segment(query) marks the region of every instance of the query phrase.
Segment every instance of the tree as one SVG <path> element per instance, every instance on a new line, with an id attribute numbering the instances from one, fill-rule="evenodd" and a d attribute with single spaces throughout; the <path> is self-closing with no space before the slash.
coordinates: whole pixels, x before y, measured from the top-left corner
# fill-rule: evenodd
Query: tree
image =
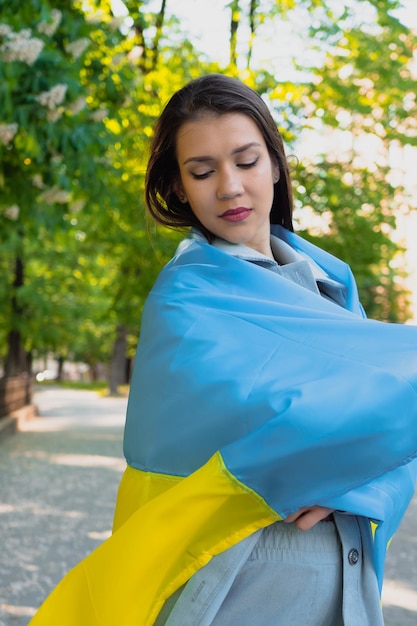
<path id="1" fill-rule="evenodd" d="M 28 368 L 21 356 L 29 340 L 34 310 L 29 315 L 25 273 L 29 255 L 43 257 L 46 233 L 67 232 L 71 230 L 71 212 L 75 212 L 86 195 L 105 196 L 101 180 L 108 166 L 102 157 L 111 138 L 102 121 L 102 103 L 92 100 L 84 79 L 106 91 L 106 102 L 117 106 L 117 90 L 109 77 L 103 76 L 103 64 L 93 58 L 102 34 L 92 22 L 88 22 L 78 3 L 35 1 L 29 4 L 12 1 L 0 5 L 2 21 L 0 25 L 0 107 L 2 114 L 0 129 L 1 251 L 5 256 L 5 265 L 9 279 L 3 286 L 8 310 L 3 311 L 9 343 L 5 364 L 5 375 L 14 375 Z M 92 57 L 87 55 L 88 47 L 92 47 Z"/>
<path id="2" fill-rule="evenodd" d="M 294 168 L 294 187 L 297 205 L 296 219 L 308 212 L 321 220 L 320 244 L 349 261 L 358 277 L 362 299 L 370 315 L 384 319 L 406 319 L 404 297 L 394 266 L 399 249 L 391 240 L 397 206 L 404 201 L 399 188 L 391 184 L 387 160 L 375 167 L 360 160 L 360 138 L 377 135 L 386 154 L 391 142 L 414 143 L 415 96 L 408 66 L 414 42 L 410 33 L 390 13 L 397 4 L 394 0 L 374 0 L 365 4 L 375 10 L 366 20 L 356 8 L 364 3 L 335 3 L 328 0 L 288 0 L 278 3 L 271 0 L 230 0 L 230 63 L 223 69 L 197 51 L 166 0 L 156 6 L 148 1 L 125 0 L 125 16 L 115 17 L 110 0 L 33 0 L 30 4 L 0 0 L 0 232 L 0 300 L 0 353 L 7 354 L 7 374 L 27 369 L 27 354 L 53 352 L 62 359 L 77 358 L 89 363 L 93 372 L 98 361 L 113 362 L 110 388 L 117 392 L 124 357 L 134 355 L 142 304 L 159 270 L 173 252 L 179 235 L 147 224 L 144 214 L 143 181 L 153 124 L 166 100 L 189 79 L 214 70 L 238 76 L 259 92 L 271 106 L 290 151 L 299 152 L 304 129 L 314 129 L 318 138 L 339 132 L 351 138 L 349 151 L 328 151 L 319 147 L 314 156 L 304 156 Z M 300 80 L 281 80 L 272 66 L 259 66 L 258 44 L 271 28 L 274 35 L 298 24 L 311 24 L 303 33 L 305 49 L 320 49 L 314 64 L 303 68 Z M 304 234 L 313 239 L 319 235 L 311 224 Z M 390 65 L 382 62 L 389 49 Z"/>
<path id="3" fill-rule="evenodd" d="M 120 354 L 111 345 L 122 346 L 121 337 L 137 336 L 139 315 L 144 298 L 161 266 L 172 252 L 179 237 L 154 235 L 153 242 L 149 239 L 140 199 L 147 145 L 158 110 L 171 91 L 187 80 L 187 71 L 197 74 L 198 60 L 190 44 L 178 39 L 177 52 L 162 38 L 165 2 L 156 14 L 144 13 L 145 3 L 131 3 L 133 31 L 126 32 L 126 18 L 115 19 L 108 1 L 35 3 L 30 10 L 19 3 L 9 3 L 2 13 L 0 48 L 3 77 L 1 97 L 5 114 L 0 133 L 4 146 L 0 158 L 3 175 L 0 179 L 3 203 L 0 207 L 5 276 L 10 278 L 1 285 L 5 303 L 1 313 L 9 344 L 6 357 L 6 375 L 13 375 L 27 368 L 25 353 L 41 354 L 52 350 L 62 358 L 78 356 L 94 367 L 98 359 L 109 360 L 111 353 L 120 363 Z M 178 32 L 178 25 L 173 19 L 171 29 Z M 87 309 L 92 319 L 82 321 Z"/>
<path id="4" fill-rule="evenodd" d="M 409 313 L 401 279 L 405 276 L 397 260 L 402 251 L 394 239 L 396 216 L 404 203 L 404 190 L 391 182 L 389 156 L 392 143 L 416 145 L 415 119 L 417 112 L 415 93 L 415 80 L 410 72 L 416 38 L 391 12 L 399 4 L 393 0 L 379 0 L 370 3 L 374 9 L 374 18 L 369 24 L 361 24 L 356 11 L 345 9 L 331 21 L 325 21 L 311 29 L 313 38 L 327 50 L 322 67 L 311 69 L 313 76 L 303 95 L 307 123 L 330 135 L 336 147 L 316 155 L 316 160 L 301 168 L 297 177 L 298 198 L 317 214 L 325 214 L 327 219 L 326 230 L 320 234 L 320 243 L 352 264 L 357 277 L 362 300 L 369 315 L 391 321 L 406 321 Z M 365 154 L 373 145 L 372 156 Z M 385 62 L 388 50 L 389 63 Z"/>
<path id="5" fill-rule="evenodd" d="M 367 2 L 335 3 L 328 0 L 290 0 L 280 3 L 257 3 L 234 0 L 230 5 L 233 17 L 231 27 L 231 64 L 238 68 L 236 49 L 240 30 L 244 39 L 250 33 L 247 61 L 253 71 L 244 78 L 266 97 L 274 109 L 277 120 L 289 149 L 303 153 L 302 139 L 309 128 L 316 138 L 315 153 L 303 154 L 301 162 L 294 161 L 293 174 L 297 209 L 295 214 L 301 233 L 348 261 L 357 276 L 361 298 L 370 316 L 392 321 L 405 321 L 409 315 L 403 284 L 404 272 L 401 266 L 402 249 L 394 240 L 396 214 L 406 202 L 413 207 L 412 200 L 404 198 L 404 190 L 394 185 L 390 175 L 389 156 L 393 142 L 401 145 L 416 144 L 415 120 L 416 116 L 415 80 L 410 70 L 416 38 L 392 13 L 401 4 L 396 0 L 371 0 Z M 313 59 L 308 65 L 294 58 L 300 81 L 281 81 L 274 76 L 273 68 L 254 69 L 256 42 L 272 25 L 275 36 L 289 27 L 298 30 L 303 39 L 304 57 Z M 374 157 L 364 162 L 364 145 L 377 145 Z M 308 225 L 305 214 L 313 217 L 314 226 Z M 349 137 L 349 150 L 341 148 Z M 322 215 L 321 229 L 316 225 Z M 299 24 L 307 25 L 301 32 Z"/>

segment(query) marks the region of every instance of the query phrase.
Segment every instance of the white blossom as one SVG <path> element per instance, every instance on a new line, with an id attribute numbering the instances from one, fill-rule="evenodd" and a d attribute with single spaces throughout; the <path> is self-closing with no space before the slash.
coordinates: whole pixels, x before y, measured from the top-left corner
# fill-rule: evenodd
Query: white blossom
<path id="1" fill-rule="evenodd" d="M 68 108 L 71 112 L 75 115 L 85 108 L 86 104 L 86 101 L 84 97 L 79 97 L 79 98 L 69 105 Z"/>
<path id="2" fill-rule="evenodd" d="M 4 42 L 0 47 L 0 55 L 5 62 L 21 61 L 31 65 L 37 60 L 44 46 L 44 42 L 37 38 L 31 36 L 31 29 L 24 29 L 17 33 L 11 31 L 5 35 L 6 38 Z"/>
<path id="3" fill-rule="evenodd" d="M 36 174 L 32 177 L 31 181 L 33 186 L 40 189 L 43 189 L 45 185 L 41 174 Z"/>
<path id="4" fill-rule="evenodd" d="M 63 107 L 60 107 L 54 110 L 49 110 L 47 114 L 47 120 L 52 123 L 54 123 L 59 120 L 62 116 L 65 110 Z"/>
<path id="5" fill-rule="evenodd" d="M 60 188 L 56 185 L 48 189 L 38 196 L 38 200 L 47 204 L 55 204 L 53 203 L 64 204 L 70 200 L 71 194 L 67 191 Z"/>
<path id="6" fill-rule="evenodd" d="M 62 12 L 57 9 L 52 9 L 51 14 L 51 20 L 41 22 L 38 26 L 38 31 L 43 34 L 50 37 L 55 33 L 61 21 L 62 17 Z"/>
<path id="7" fill-rule="evenodd" d="M 35 98 L 41 105 L 46 107 L 50 110 L 53 110 L 59 105 L 63 102 L 67 89 L 67 84 L 58 84 L 49 90 L 41 93 L 37 96 Z"/>
<path id="8" fill-rule="evenodd" d="M 86 233 L 82 231 L 78 230 L 77 230 L 75 234 L 75 239 L 80 242 L 84 242 L 86 238 Z"/>
<path id="9" fill-rule="evenodd" d="M 91 7 L 89 12 L 86 17 L 88 22 L 92 24 L 98 24 L 106 20 L 106 15 L 102 9 L 94 10 L 93 11 Z"/>
<path id="10" fill-rule="evenodd" d="M 76 59 L 80 57 L 91 43 L 88 38 L 82 38 L 75 40 L 66 45 L 65 49 L 69 53 Z"/>
<path id="11" fill-rule="evenodd" d="M 5 36 L 9 35 L 12 31 L 12 30 L 9 25 L 5 24 L 0 24 L 0 36 Z"/>
<path id="12" fill-rule="evenodd" d="M 109 112 L 108 109 L 104 108 L 103 109 L 99 109 L 93 112 L 92 112 L 90 116 L 93 121 L 98 122 L 102 121 L 107 117 Z"/>
<path id="13" fill-rule="evenodd" d="M 5 146 L 11 142 L 15 136 L 18 130 L 18 123 L 10 123 L 8 124 L 0 124 L 0 142 Z"/>
<path id="14" fill-rule="evenodd" d="M 144 50 L 143 46 L 134 46 L 128 54 L 127 56 L 128 56 L 129 61 L 134 62 L 138 61 L 143 55 L 144 51 Z"/>
<path id="15" fill-rule="evenodd" d="M 126 22 L 126 16 L 122 15 L 124 16 L 119 16 L 112 18 L 108 25 L 109 28 L 114 31 L 120 29 Z"/>
<path id="16" fill-rule="evenodd" d="M 80 199 L 73 201 L 70 205 L 70 209 L 72 213 L 79 213 L 84 207 L 86 203 L 85 200 L 81 199 Z"/>
<path id="17" fill-rule="evenodd" d="M 16 204 L 15 204 L 8 207 L 3 210 L 3 215 L 7 218 L 11 220 L 15 221 L 18 219 L 20 212 L 20 207 Z"/>

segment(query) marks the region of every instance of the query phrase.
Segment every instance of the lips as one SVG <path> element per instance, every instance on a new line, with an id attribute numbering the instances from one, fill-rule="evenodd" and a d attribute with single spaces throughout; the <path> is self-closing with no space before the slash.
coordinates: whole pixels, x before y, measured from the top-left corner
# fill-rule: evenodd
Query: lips
<path id="1" fill-rule="evenodd" d="M 243 220 L 247 218 L 251 213 L 251 209 L 244 207 L 238 207 L 233 209 L 229 209 L 220 215 L 220 218 L 230 222 L 238 222 Z"/>

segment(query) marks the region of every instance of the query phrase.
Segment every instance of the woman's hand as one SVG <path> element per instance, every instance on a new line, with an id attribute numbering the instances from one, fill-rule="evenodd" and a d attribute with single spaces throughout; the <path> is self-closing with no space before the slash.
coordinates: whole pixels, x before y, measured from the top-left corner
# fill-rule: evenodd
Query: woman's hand
<path id="1" fill-rule="evenodd" d="M 316 524 L 321 521 L 326 519 L 333 511 L 333 509 L 318 506 L 314 506 L 300 509 L 283 520 L 286 523 L 290 523 L 294 522 L 297 527 L 301 530 L 309 530 Z"/>

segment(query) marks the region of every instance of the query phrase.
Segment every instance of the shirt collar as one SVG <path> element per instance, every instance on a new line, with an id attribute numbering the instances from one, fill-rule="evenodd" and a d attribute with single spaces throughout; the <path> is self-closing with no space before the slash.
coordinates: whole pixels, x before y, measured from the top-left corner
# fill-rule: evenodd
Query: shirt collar
<path id="1" fill-rule="evenodd" d="M 302 261 L 309 266 L 309 273 L 314 282 L 319 284 L 321 293 L 346 308 L 347 291 L 345 285 L 333 279 L 306 253 L 296 250 L 288 243 L 279 237 L 271 234 L 271 247 L 275 260 L 243 244 L 234 244 L 220 238 L 215 238 L 212 243 L 213 246 L 222 251 L 242 260 L 250 261 L 271 269 L 281 274 L 288 274 L 288 269 L 290 273 L 292 263 L 296 269 L 295 273 L 299 273 L 300 261 Z M 207 242 L 206 237 L 199 231 L 193 228 L 190 233 L 191 239 Z"/>
<path id="2" fill-rule="evenodd" d="M 240 259 L 255 262 L 262 262 L 262 264 L 266 264 L 274 266 L 279 264 L 276 261 L 261 253 L 243 244 L 234 244 L 216 236 L 212 242 L 212 245 L 223 252 Z M 196 229 L 192 228 L 190 235 L 191 239 L 196 239 L 200 241 L 206 241 L 206 239 L 202 233 Z M 271 246 L 272 244 L 272 239 L 277 239 L 275 236 L 271 236 Z M 284 244 L 289 248 L 292 249 L 288 244 Z"/>

